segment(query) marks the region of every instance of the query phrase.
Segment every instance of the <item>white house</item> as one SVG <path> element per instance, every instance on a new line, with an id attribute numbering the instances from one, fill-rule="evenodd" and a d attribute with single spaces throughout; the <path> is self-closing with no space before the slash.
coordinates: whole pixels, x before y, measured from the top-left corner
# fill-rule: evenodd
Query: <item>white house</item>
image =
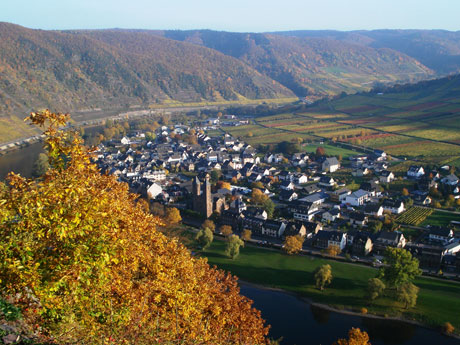
<path id="1" fill-rule="evenodd" d="M 351 192 L 350 190 L 346 188 L 343 188 L 332 192 L 330 195 L 331 201 L 336 202 L 343 202 L 347 196 L 351 194 Z"/>
<path id="2" fill-rule="evenodd" d="M 355 170 L 352 171 L 352 176 L 359 177 L 361 177 L 369 174 L 372 172 L 366 167 L 364 168 L 359 168 Z"/>
<path id="3" fill-rule="evenodd" d="M 295 176 L 294 181 L 297 184 L 303 184 L 308 182 L 308 177 L 304 174 L 300 174 Z"/>
<path id="4" fill-rule="evenodd" d="M 395 178 L 393 172 L 387 170 L 383 170 L 380 176 L 380 182 L 383 183 L 388 183 L 392 182 Z"/>
<path id="5" fill-rule="evenodd" d="M 454 234 L 452 230 L 448 228 L 442 227 L 435 227 L 429 230 L 429 239 L 439 241 L 446 243 L 450 242 L 451 239 L 453 239 Z"/>
<path id="6" fill-rule="evenodd" d="M 421 166 L 411 166 L 407 172 L 407 176 L 411 178 L 415 178 L 417 179 L 421 177 L 425 174 L 424 168 Z"/>
<path id="7" fill-rule="evenodd" d="M 286 180 L 284 181 L 280 184 L 280 188 L 284 190 L 294 190 L 294 186 L 293 182 Z"/>
<path id="8" fill-rule="evenodd" d="M 161 186 L 155 183 L 153 183 L 147 190 L 147 194 L 149 198 L 154 199 L 160 194 L 163 192 L 161 191 L 163 191 Z"/>
<path id="9" fill-rule="evenodd" d="M 361 206 L 363 205 L 370 200 L 370 197 L 369 192 L 361 189 L 357 191 L 356 191 L 345 197 L 345 203 L 349 204 L 353 206 Z"/>
<path id="10" fill-rule="evenodd" d="M 334 179 L 330 176 L 321 176 L 320 181 L 318 184 L 319 186 L 331 188 L 331 187 L 335 186 L 336 183 Z"/>
<path id="11" fill-rule="evenodd" d="M 455 186 L 459 183 L 459 180 L 457 176 L 453 174 L 451 174 L 441 179 L 441 183 L 446 184 L 444 185 Z"/>
<path id="12" fill-rule="evenodd" d="M 272 237 L 281 237 L 284 232 L 285 229 L 287 224 L 285 222 L 274 220 L 266 220 L 263 224 L 261 229 L 262 235 L 264 235 Z"/>
<path id="13" fill-rule="evenodd" d="M 124 145 L 130 145 L 131 143 L 131 141 L 128 137 L 124 136 L 121 140 L 121 144 Z"/>
<path id="14" fill-rule="evenodd" d="M 154 170 L 152 171 L 148 171 L 144 172 L 142 177 L 147 179 L 149 180 L 158 181 L 165 180 L 166 178 L 166 174 L 164 170 Z"/>
<path id="15" fill-rule="evenodd" d="M 271 164 L 276 163 L 274 164 L 281 162 L 284 157 L 283 154 L 279 153 L 275 154 L 267 153 L 264 157 L 264 161 L 267 163 Z"/>
<path id="16" fill-rule="evenodd" d="M 330 158 L 326 158 L 322 164 L 322 169 L 323 171 L 332 173 L 338 170 L 340 166 L 340 164 L 336 157 L 328 157 Z"/>
<path id="17" fill-rule="evenodd" d="M 405 208 L 404 207 L 404 203 L 401 201 L 396 201 L 389 199 L 385 199 L 382 204 L 384 211 L 389 211 L 394 214 L 399 214 L 403 212 L 404 212 Z"/>
<path id="18" fill-rule="evenodd" d="M 382 206 L 377 204 L 369 204 L 365 206 L 364 212 L 365 214 L 377 217 L 381 217 L 383 214 L 383 210 L 384 210 Z"/>
<path id="19" fill-rule="evenodd" d="M 332 222 L 334 221 L 341 216 L 340 211 L 340 209 L 336 208 L 332 208 L 332 209 L 327 211 L 322 214 L 322 220 L 324 221 L 328 221 Z"/>

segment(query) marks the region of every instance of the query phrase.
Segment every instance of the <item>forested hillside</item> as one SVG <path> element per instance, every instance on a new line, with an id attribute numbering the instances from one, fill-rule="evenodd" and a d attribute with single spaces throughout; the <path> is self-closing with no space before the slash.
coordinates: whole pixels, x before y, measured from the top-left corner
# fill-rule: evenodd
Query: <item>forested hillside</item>
<path id="1" fill-rule="evenodd" d="M 207 100 L 236 100 L 242 97 L 251 99 L 266 98 L 293 97 L 293 93 L 285 87 L 256 71 L 239 60 L 210 49 L 141 33 L 116 32 L 108 31 L 75 33 L 37 30 L 32 30 L 12 24 L 0 23 L 0 115 L 4 118 L 13 114 L 23 117 L 32 108 L 64 108 L 69 110 L 103 108 L 115 108 L 136 105 L 146 106 L 172 99 L 185 102 Z"/>
<path id="2" fill-rule="evenodd" d="M 389 30 L 355 31 L 345 32 L 328 30 L 318 31 L 295 31 L 279 32 L 275 34 L 296 37 L 322 38 L 362 45 L 374 48 L 389 48 L 398 51 L 418 60 L 418 61 L 439 74 L 443 74 L 454 73 L 460 71 L 460 31 L 454 32 L 443 30 Z"/>
<path id="3" fill-rule="evenodd" d="M 370 88 L 374 82 L 414 81 L 427 78 L 433 75 L 432 71 L 416 60 L 398 51 L 386 48 L 378 49 L 358 44 L 325 38 L 294 37 L 270 34 L 239 33 L 219 32 L 207 30 L 194 30 L 190 31 L 150 31 L 150 33 L 177 40 L 184 41 L 212 48 L 239 59 L 243 61 L 260 72 L 269 76 L 289 88 L 299 96 L 317 97 L 345 92 L 353 92 Z"/>

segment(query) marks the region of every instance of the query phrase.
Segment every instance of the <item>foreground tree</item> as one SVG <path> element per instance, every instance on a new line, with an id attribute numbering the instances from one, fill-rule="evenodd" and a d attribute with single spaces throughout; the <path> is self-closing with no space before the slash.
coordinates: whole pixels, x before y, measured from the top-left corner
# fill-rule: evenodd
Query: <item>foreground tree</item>
<path id="1" fill-rule="evenodd" d="M 208 228 L 203 228 L 205 229 L 200 229 L 200 230 L 197 234 L 195 239 L 196 239 L 199 244 L 201 245 L 203 250 L 205 250 L 212 244 L 214 236 L 213 237 L 213 232 Z"/>
<path id="2" fill-rule="evenodd" d="M 299 253 L 301 251 L 303 244 L 303 238 L 300 236 L 286 236 L 283 247 L 283 249 L 287 254 L 291 255 Z"/>
<path id="3" fill-rule="evenodd" d="M 332 345 L 371 345 L 368 334 L 364 331 L 362 331 L 358 328 L 353 328 L 349 331 L 348 335 L 348 339 L 340 339 Z"/>
<path id="4" fill-rule="evenodd" d="M 368 280 L 367 292 L 370 299 L 370 300 L 374 300 L 383 293 L 385 289 L 385 285 L 380 279 L 376 278 L 372 278 Z"/>
<path id="5" fill-rule="evenodd" d="M 239 238 L 239 236 L 232 234 L 234 235 L 229 236 L 226 247 L 225 252 L 226 255 L 233 260 L 234 259 L 239 255 L 241 245 L 243 248 L 244 246 L 244 241 Z"/>
<path id="6" fill-rule="evenodd" d="M 332 281 L 332 272 L 331 267 L 329 264 L 325 264 L 321 266 L 320 266 L 315 270 L 314 274 L 315 284 L 318 289 L 323 290 L 325 286 L 330 284 Z"/>
<path id="7" fill-rule="evenodd" d="M 413 281 L 417 276 L 421 274 L 421 270 L 419 268 L 419 261 L 415 258 L 413 258 L 411 253 L 405 249 L 399 248 L 387 247 L 385 254 L 385 258 L 384 262 L 386 265 L 380 269 L 380 277 L 391 287 L 398 287 L 406 283 Z"/>
<path id="8" fill-rule="evenodd" d="M 6 184 L 0 187 L 0 294 L 21 307 L 25 320 L 32 320 L 55 338 L 57 343 L 106 344 L 110 341 L 117 344 L 140 344 L 171 343 L 180 339 L 182 343 L 219 344 L 223 338 L 229 343 L 265 344 L 268 331 L 258 311 L 254 309 L 248 299 L 240 295 L 235 277 L 210 267 L 205 260 L 192 258 L 187 248 L 168 238 L 156 230 L 161 220 L 145 212 L 135 201 L 137 196 L 129 193 L 127 184 L 119 183 L 114 176 L 101 175 L 97 167 L 93 165 L 78 136 L 70 140 L 68 134 L 58 129 L 68 121 L 68 116 L 45 111 L 31 114 L 32 123 L 39 125 L 51 124 L 44 134 L 51 167 L 39 181 L 28 180 L 11 173 Z"/>
<path id="9" fill-rule="evenodd" d="M 413 284 L 409 282 L 410 283 L 405 283 L 399 286 L 398 287 L 396 291 L 396 296 L 398 300 L 404 304 L 405 304 L 405 308 L 407 309 L 416 305 L 417 298 L 418 296 L 419 288 Z"/>

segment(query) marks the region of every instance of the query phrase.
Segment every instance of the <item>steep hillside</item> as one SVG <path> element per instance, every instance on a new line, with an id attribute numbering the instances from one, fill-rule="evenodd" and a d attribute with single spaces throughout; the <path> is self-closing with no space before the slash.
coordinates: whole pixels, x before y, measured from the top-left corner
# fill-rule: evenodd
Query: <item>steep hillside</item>
<path id="1" fill-rule="evenodd" d="M 192 31 L 156 31 L 150 33 L 181 41 L 185 41 L 219 50 L 225 54 L 235 57 L 245 62 L 260 72 L 269 76 L 292 90 L 299 96 L 321 96 L 339 93 L 343 91 L 350 92 L 367 89 L 375 82 L 415 81 L 432 76 L 432 72 L 416 60 L 402 53 L 389 49 L 377 49 L 352 42 L 344 42 L 327 38 L 292 37 L 284 35 L 218 32 L 207 30 L 194 30 Z"/>
<path id="2" fill-rule="evenodd" d="M 28 29 L 15 25 L 0 22 L 0 115 L 23 114 L 31 108 L 50 107 L 55 109 L 110 108 L 157 103 L 167 99 L 183 101 L 220 100 L 236 100 L 242 96 L 250 99 L 294 96 L 291 91 L 236 59 L 210 49 L 141 33 L 103 31 L 99 32 L 59 32 Z"/>
<path id="3" fill-rule="evenodd" d="M 389 48 L 403 53 L 416 59 L 426 66 L 440 74 L 454 73 L 460 71 L 460 31 L 454 32 L 442 30 L 383 30 L 343 32 L 339 31 L 329 31 L 300 31 L 278 32 L 277 35 L 306 38 L 325 38 L 367 46 L 375 48 Z"/>

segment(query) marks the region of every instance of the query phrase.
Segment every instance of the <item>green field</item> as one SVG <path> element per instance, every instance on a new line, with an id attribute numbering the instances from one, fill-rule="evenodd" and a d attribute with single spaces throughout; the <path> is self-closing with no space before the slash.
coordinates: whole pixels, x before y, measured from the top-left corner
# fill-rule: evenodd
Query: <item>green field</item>
<path id="1" fill-rule="evenodd" d="M 452 221 L 459 221 L 460 223 L 460 214 L 456 214 L 447 212 L 438 211 L 436 210 L 421 223 L 421 226 L 431 225 L 436 226 L 448 226 L 451 220 Z"/>
<path id="2" fill-rule="evenodd" d="M 438 326 L 446 322 L 450 322 L 458 329 L 460 325 L 460 317 L 458 313 L 460 309 L 460 284 L 446 281 L 421 277 L 416 279 L 415 283 L 420 289 L 416 308 L 406 310 L 390 296 L 377 299 L 374 303 L 370 304 L 365 297 L 365 290 L 368 279 L 376 276 L 378 272 L 376 269 L 364 266 L 327 260 L 305 256 L 289 256 L 277 251 L 267 250 L 249 246 L 241 249 L 240 256 L 234 260 L 229 259 L 223 255 L 225 243 L 221 241 L 215 241 L 210 248 L 204 253 L 211 265 L 215 265 L 236 275 L 243 280 L 266 286 L 275 287 L 294 292 L 312 299 L 317 302 L 327 304 L 340 309 L 351 309 L 357 311 L 364 307 L 372 313 L 383 315 L 402 316 L 409 319 L 415 319 L 431 326 Z M 332 284 L 323 291 L 316 289 L 313 282 L 313 271 L 325 262 L 332 266 L 333 279 Z"/>
<path id="3" fill-rule="evenodd" d="M 328 144 L 309 144 L 301 147 L 307 152 L 315 152 L 318 147 L 322 147 L 324 148 L 327 155 L 331 155 L 336 156 L 340 155 L 345 159 L 351 156 L 355 156 L 361 153 L 358 153 L 360 152 L 350 150 L 332 145 Z"/>

